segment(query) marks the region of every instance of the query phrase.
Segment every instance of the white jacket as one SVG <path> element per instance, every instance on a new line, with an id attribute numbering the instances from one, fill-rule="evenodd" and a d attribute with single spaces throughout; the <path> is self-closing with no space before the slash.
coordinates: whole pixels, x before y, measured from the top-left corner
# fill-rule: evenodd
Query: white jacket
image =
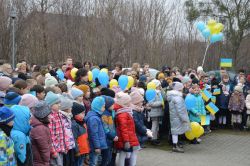
<path id="1" fill-rule="evenodd" d="M 245 101 L 247 110 L 247 114 L 250 114 L 250 94 L 248 94 Z"/>

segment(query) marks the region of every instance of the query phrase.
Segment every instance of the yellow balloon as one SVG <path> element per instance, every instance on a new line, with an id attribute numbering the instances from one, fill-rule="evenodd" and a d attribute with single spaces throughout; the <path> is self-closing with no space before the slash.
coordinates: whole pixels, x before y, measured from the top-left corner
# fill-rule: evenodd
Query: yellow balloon
<path id="1" fill-rule="evenodd" d="M 106 72 L 108 75 L 108 69 L 104 68 L 99 71 L 101 72 Z"/>
<path id="2" fill-rule="evenodd" d="M 215 26 L 217 22 L 215 20 L 211 19 L 210 19 L 207 24 L 209 26 Z"/>
<path id="3" fill-rule="evenodd" d="M 224 26 L 222 23 L 217 23 L 216 25 L 211 28 L 211 34 L 218 34 L 219 33 L 223 30 Z"/>
<path id="4" fill-rule="evenodd" d="M 198 131 L 199 133 L 200 128 L 200 124 L 196 122 L 191 122 L 191 129 L 195 136 Z"/>
<path id="5" fill-rule="evenodd" d="M 93 75 L 91 71 L 88 71 L 88 80 L 91 81 L 93 80 Z"/>
<path id="6" fill-rule="evenodd" d="M 152 82 L 149 82 L 147 85 L 147 90 L 153 89 L 154 91 L 156 88 L 156 84 Z"/>
<path id="7" fill-rule="evenodd" d="M 185 135 L 188 140 L 193 140 L 195 137 L 191 130 L 190 130 L 186 132 Z"/>
<path id="8" fill-rule="evenodd" d="M 76 72 L 79 70 L 77 68 L 73 68 L 73 70 L 72 68 L 70 73 L 72 78 L 75 79 L 76 75 Z"/>
<path id="9" fill-rule="evenodd" d="M 112 79 L 109 84 L 109 85 L 111 89 L 115 86 L 118 86 L 118 81 L 116 79 Z"/>
<path id="10" fill-rule="evenodd" d="M 127 87 L 128 89 L 132 87 L 134 85 L 134 81 L 133 77 L 129 76 L 128 77 L 128 82 Z"/>

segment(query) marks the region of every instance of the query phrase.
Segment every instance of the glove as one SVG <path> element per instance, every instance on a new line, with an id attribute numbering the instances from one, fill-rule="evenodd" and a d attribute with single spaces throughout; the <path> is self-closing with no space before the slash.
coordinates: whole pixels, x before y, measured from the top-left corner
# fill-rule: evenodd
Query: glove
<path id="1" fill-rule="evenodd" d="M 124 147 L 125 150 L 129 150 L 130 148 L 130 143 L 129 142 L 125 142 Z"/>
<path id="2" fill-rule="evenodd" d="M 118 140 L 118 137 L 117 136 L 112 140 L 115 142 L 119 141 Z"/>
<path id="3" fill-rule="evenodd" d="M 146 137 L 152 138 L 153 137 L 152 133 L 153 134 L 151 130 L 147 129 L 146 135 L 148 136 Z"/>

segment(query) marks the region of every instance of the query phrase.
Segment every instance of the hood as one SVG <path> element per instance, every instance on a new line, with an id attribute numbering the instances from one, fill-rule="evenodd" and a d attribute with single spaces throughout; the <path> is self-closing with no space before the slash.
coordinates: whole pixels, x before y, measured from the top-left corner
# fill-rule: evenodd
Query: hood
<path id="1" fill-rule="evenodd" d="M 32 117 L 31 120 L 31 126 L 33 127 L 43 125 L 45 125 L 37 119 L 38 118 Z"/>
<path id="2" fill-rule="evenodd" d="M 116 115 L 123 113 L 129 113 L 131 116 L 133 113 L 132 108 L 128 107 L 125 107 L 121 108 L 116 111 Z"/>
<path id="3" fill-rule="evenodd" d="M 13 129 L 16 130 L 20 131 L 27 135 L 29 132 L 31 128 L 30 124 L 29 120 L 30 121 L 31 116 L 29 108 L 25 106 L 15 105 L 11 107 L 11 109 L 14 113 L 15 117 L 14 122 Z"/>
<path id="4" fill-rule="evenodd" d="M 172 90 L 168 92 L 167 95 L 167 99 L 168 101 L 172 101 L 173 98 L 178 96 L 181 97 L 184 95 L 180 92 L 175 90 Z"/>
<path id="5" fill-rule="evenodd" d="M 96 112 L 91 110 L 91 111 L 88 112 L 84 119 L 86 123 L 88 121 L 89 119 L 89 118 L 94 116 L 101 117 L 101 115 Z"/>

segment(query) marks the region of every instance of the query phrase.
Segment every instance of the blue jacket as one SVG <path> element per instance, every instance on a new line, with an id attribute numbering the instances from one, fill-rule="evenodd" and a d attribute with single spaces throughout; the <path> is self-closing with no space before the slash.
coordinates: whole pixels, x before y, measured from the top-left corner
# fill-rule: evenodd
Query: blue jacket
<path id="1" fill-rule="evenodd" d="M 195 97 L 195 104 L 193 108 L 188 110 L 189 116 L 190 121 L 193 122 L 198 122 L 198 124 L 201 120 L 200 119 L 200 115 L 206 115 L 206 112 L 204 102 L 201 95 L 195 95 L 191 94 Z"/>
<path id="2" fill-rule="evenodd" d="M 98 113 L 92 110 L 88 112 L 85 118 L 85 120 L 87 124 L 89 140 L 91 151 L 93 151 L 96 149 L 107 149 L 106 135 L 105 135 L 103 123 L 101 119 L 101 115 Z"/>
<path id="3" fill-rule="evenodd" d="M 14 112 L 15 116 L 13 128 L 11 132 L 11 137 L 14 143 L 14 147 L 15 153 L 20 162 L 24 163 L 26 160 L 26 159 L 28 155 L 30 159 L 31 157 L 29 156 L 33 154 L 26 154 L 27 150 L 27 149 L 26 145 L 31 143 L 30 142 L 29 134 L 31 127 L 29 121 L 30 121 L 30 117 L 31 117 L 29 108 L 25 106 L 15 105 L 11 107 L 11 110 Z"/>
<path id="4" fill-rule="evenodd" d="M 102 121 L 104 126 L 104 130 L 106 135 L 107 143 L 108 147 L 112 148 L 113 146 L 113 141 L 116 136 L 117 136 L 116 133 L 115 122 L 114 124 L 115 120 L 115 112 L 113 111 L 105 110 L 103 114 L 102 115 Z"/>
<path id="5" fill-rule="evenodd" d="M 141 144 L 142 144 L 147 141 L 147 134 L 146 136 L 147 129 L 145 125 L 144 124 L 144 120 L 145 118 L 143 113 L 141 112 L 135 111 L 134 109 L 133 113 L 133 117 L 135 125 L 136 130 L 136 134 L 138 139 L 140 143 Z"/>

